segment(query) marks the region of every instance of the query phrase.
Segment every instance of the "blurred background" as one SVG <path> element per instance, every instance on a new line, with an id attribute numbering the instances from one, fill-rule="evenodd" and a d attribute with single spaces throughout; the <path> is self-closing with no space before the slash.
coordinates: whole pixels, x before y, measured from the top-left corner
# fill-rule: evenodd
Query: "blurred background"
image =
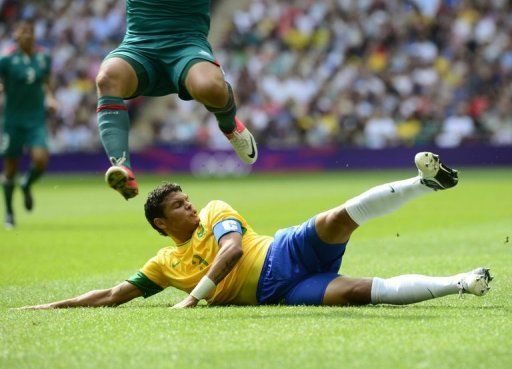
<path id="1" fill-rule="evenodd" d="M 412 152 L 428 149 L 446 153 L 454 165 L 512 165 L 512 2 L 505 0 L 357 0 L 218 0 L 212 2 L 211 40 L 215 53 L 236 93 L 239 117 L 252 131 L 260 147 L 260 159 L 252 169 L 240 163 L 225 138 L 218 130 L 214 116 L 198 103 L 181 101 L 175 96 L 156 98 L 137 98 L 128 102 L 132 121 L 130 144 L 134 152 L 133 164 L 136 171 L 189 172 L 204 175 L 246 174 L 250 171 L 325 170 L 410 166 Z M 125 31 L 125 1 L 101 0 L 0 1 L 0 50 L 12 45 L 11 33 L 15 20 L 22 18 L 35 18 L 37 43 L 50 50 L 53 56 L 53 72 L 60 109 L 57 114 L 48 117 L 52 158 L 49 171 L 104 171 L 109 165 L 99 140 L 96 118 L 95 77 L 103 57 L 120 43 Z"/>

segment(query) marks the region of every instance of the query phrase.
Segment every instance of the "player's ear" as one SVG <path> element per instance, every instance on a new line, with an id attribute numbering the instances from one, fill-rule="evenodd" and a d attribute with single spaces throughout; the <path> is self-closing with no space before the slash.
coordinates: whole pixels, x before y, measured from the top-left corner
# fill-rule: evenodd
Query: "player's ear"
<path id="1" fill-rule="evenodd" d="M 153 224 L 161 230 L 165 232 L 166 234 L 166 228 L 167 228 L 165 223 L 163 219 L 164 218 L 154 218 L 153 220 Z"/>

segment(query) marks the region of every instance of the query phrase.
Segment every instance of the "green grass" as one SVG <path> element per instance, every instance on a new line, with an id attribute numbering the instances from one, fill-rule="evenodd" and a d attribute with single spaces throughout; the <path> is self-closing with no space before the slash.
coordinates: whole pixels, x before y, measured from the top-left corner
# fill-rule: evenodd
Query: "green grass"
<path id="1" fill-rule="evenodd" d="M 432 194 L 409 204 L 392 215 L 369 222 L 353 236 L 343 263 L 342 273 L 355 276 L 390 276 L 409 273 L 444 275 L 465 271 L 480 265 L 489 265 L 496 277 L 490 294 L 481 298 L 451 296 L 406 307 L 374 306 L 358 308 L 295 307 L 203 307 L 180 311 L 170 310 L 168 305 L 179 301 L 185 295 L 175 290 L 168 290 L 147 300 L 139 299 L 118 308 L 78 309 L 47 311 L 15 311 L 8 308 L 66 298 L 94 289 L 110 287 L 131 275 L 151 256 L 169 242 L 147 226 L 142 210 L 145 194 L 165 177 L 141 176 L 142 195 L 127 203 L 103 185 L 101 176 L 48 177 L 36 187 L 37 209 L 30 216 L 22 211 L 19 193 L 16 199 L 19 226 L 11 233 L 0 229 L 0 368 L 123 368 L 259 368 L 465 368 L 509 368 L 512 361 L 512 170 L 462 170 L 460 186 L 454 190 Z M 383 171 L 379 172 L 345 172 L 325 174 L 254 175 L 243 179 L 208 180 L 182 176 L 171 178 L 181 183 L 197 206 L 203 206 L 212 198 L 224 199 L 241 212 L 259 233 L 270 234 L 282 227 L 299 223 L 317 212 L 334 206 L 374 185 L 409 176 L 412 172 Z"/>

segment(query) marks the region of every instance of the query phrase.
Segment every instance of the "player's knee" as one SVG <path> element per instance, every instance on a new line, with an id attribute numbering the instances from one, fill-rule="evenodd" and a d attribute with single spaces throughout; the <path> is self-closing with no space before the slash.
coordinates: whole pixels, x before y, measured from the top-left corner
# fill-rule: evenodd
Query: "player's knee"
<path id="1" fill-rule="evenodd" d="M 328 216 L 328 222 L 339 229 L 342 232 L 348 235 L 350 235 L 354 230 L 358 228 L 358 224 L 354 222 L 347 212 L 343 207 L 338 207 L 331 212 Z"/>
<path id="2" fill-rule="evenodd" d="M 111 74 L 110 74 L 106 71 L 100 70 L 97 76 L 96 77 L 96 84 L 97 90 L 100 95 L 102 95 L 106 93 L 112 88 L 115 83 L 114 84 L 114 79 Z"/>
<path id="3" fill-rule="evenodd" d="M 336 208 L 323 213 L 317 216 L 317 232 L 320 238 L 325 242 L 331 244 L 342 243 L 346 242 L 357 227 L 357 224 L 351 220 L 344 209 Z"/>
<path id="4" fill-rule="evenodd" d="M 112 57 L 103 62 L 96 77 L 96 84 L 98 96 L 103 96 L 107 95 L 125 98 L 131 97 L 136 91 L 138 84 L 138 78 L 134 69 L 129 62 L 117 57 Z"/>
<path id="5" fill-rule="evenodd" d="M 36 169 L 41 171 L 45 170 L 49 160 L 49 155 L 47 151 L 42 149 L 36 149 L 32 151 L 31 156 L 32 164 Z"/>
<path id="6" fill-rule="evenodd" d="M 187 85 L 190 94 L 198 101 L 206 105 L 218 107 L 223 107 L 228 99 L 228 90 L 225 82 L 222 76 L 212 75 L 202 76 L 198 78 L 192 78 Z"/>
<path id="7" fill-rule="evenodd" d="M 347 301 L 349 305 L 363 305 L 371 303 L 371 287 L 372 281 L 369 279 L 358 279 L 352 281 L 350 288 L 347 294 Z"/>
<path id="8" fill-rule="evenodd" d="M 4 168 L 2 175 L 4 177 L 3 180 L 7 182 L 11 182 L 14 181 L 16 176 L 17 170 L 16 168 Z M 2 179 L 0 176 L 0 180 Z"/>
<path id="9" fill-rule="evenodd" d="M 39 171 L 44 171 L 46 168 L 48 163 L 48 159 L 46 158 L 40 158 L 42 159 L 34 160 L 33 164 L 35 168 Z"/>
<path id="10" fill-rule="evenodd" d="M 114 70 L 110 68 L 111 69 L 100 69 L 100 70 L 96 78 L 96 85 L 99 96 L 108 95 L 119 96 L 123 95 L 122 76 Z"/>
<path id="11" fill-rule="evenodd" d="M 224 80 L 220 80 L 216 78 L 205 78 L 197 81 L 194 88 L 199 95 L 207 97 L 219 97 L 217 96 L 224 97 L 227 93 L 227 89 Z"/>

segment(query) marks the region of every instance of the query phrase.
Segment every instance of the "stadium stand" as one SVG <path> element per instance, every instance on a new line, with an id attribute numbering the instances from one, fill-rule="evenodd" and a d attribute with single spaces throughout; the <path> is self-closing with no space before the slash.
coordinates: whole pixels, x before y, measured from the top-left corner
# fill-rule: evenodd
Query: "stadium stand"
<path id="1" fill-rule="evenodd" d="M 385 0 L 333 0 L 319 1 L 252 0 L 228 17 L 225 8 L 221 16 L 215 16 L 212 26 L 227 21 L 214 30 L 216 55 L 238 95 L 240 118 L 245 121 L 261 145 L 268 147 L 312 147 L 339 146 L 376 148 L 433 144 L 447 148 L 480 143 L 502 146 L 512 145 L 512 25 L 512 4 L 504 0 L 417 0 L 411 1 Z M 16 18 L 35 18 L 38 43 L 52 50 L 60 113 L 49 120 L 52 152 L 99 151 L 100 145 L 96 127 L 94 77 L 104 55 L 118 44 L 124 33 L 124 2 L 108 0 L 78 1 L 62 0 L 37 2 L 0 0 L 0 49 L 8 47 L 11 28 Z M 135 118 L 131 143 L 140 148 L 150 144 L 167 145 L 197 145 L 212 148 L 225 148 L 229 144 L 218 132 L 214 118 L 201 105 L 169 98 L 155 100 L 140 98 L 129 103 L 131 113 Z"/>

